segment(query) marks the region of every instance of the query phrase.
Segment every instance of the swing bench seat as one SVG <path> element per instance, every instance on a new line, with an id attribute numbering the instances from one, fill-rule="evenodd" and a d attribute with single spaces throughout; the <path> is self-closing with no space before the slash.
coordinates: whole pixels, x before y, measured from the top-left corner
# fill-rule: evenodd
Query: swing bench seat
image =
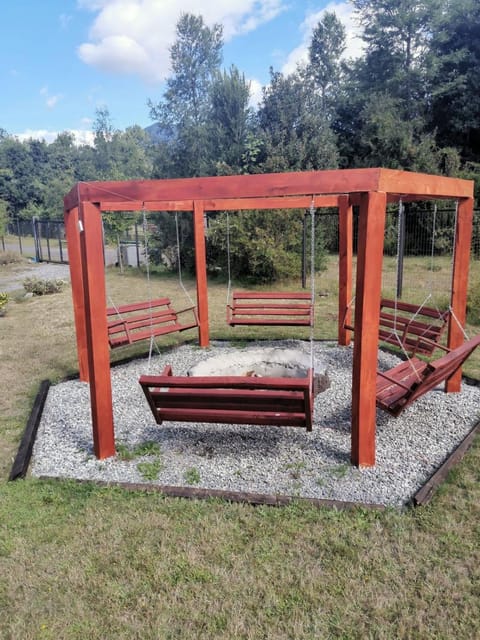
<path id="1" fill-rule="evenodd" d="M 267 325 L 290 326 L 313 326 L 313 314 L 312 294 L 304 292 L 237 292 L 232 293 L 232 304 L 227 304 L 227 322 L 230 326 L 247 325 L 262 326 Z"/>
<path id="2" fill-rule="evenodd" d="M 458 370 L 472 353 L 480 344 L 480 335 L 477 335 L 433 362 L 425 362 L 415 357 L 403 362 L 386 372 L 377 371 L 376 394 L 376 406 L 396 417 L 420 397 L 440 384 L 449 380 Z"/>
<path id="3" fill-rule="evenodd" d="M 308 431 L 312 431 L 313 404 L 312 400 L 313 382 L 313 371 L 309 370 L 308 375 L 304 378 L 283 378 L 236 376 L 211 376 L 205 377 L 173 376 L 171 365 L 167 365 L 160 376 L 142 375 L 139 380 L 156 422 L 161 425 L 163 421 L 191 422 L 227 424 L 243 424 L 302 427 Z"/>
<path id="4" fill-rule="evenodd" d="M 107 308 L 107 320 L 109 345 L 112 349 L 155 337 L 175 332 L 181 332 L 198 326 L 198 320 L 195 307 L 189 307 L 178 311 L 173 308 L 170 299 L 165 297 L 151 300 Z M 188 312 L 193 316 L 193 320 L 185 323 L 179 322 L 179 315 Z"/>

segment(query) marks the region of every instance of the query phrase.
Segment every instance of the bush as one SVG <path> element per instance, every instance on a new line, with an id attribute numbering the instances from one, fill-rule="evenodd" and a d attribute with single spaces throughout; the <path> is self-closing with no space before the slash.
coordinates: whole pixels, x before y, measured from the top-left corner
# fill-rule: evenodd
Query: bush
<path id="1" fill-rule="evenodd" d="M 473 279 L 470 284 L 467 299 L 467 318 L 470 323 L 474 325 L 480 325 L 480 278 L 478 278 L 474 281 Z"/>
<path id="2" fill-rule="evenodd" d="M 8 303 L 9 298 L 7 293 L 5 292 L 0 292 L 0 316 L 1 316 L 5 315 L 6 311 L 6 307 Z"/>
<path id="3" fill-rule="evenodd" d="M 64 280 L 58 279 L 41 279 L 34 277 L 30 277 L 23 281 L 23 286 L 26 291 L 35 295 L 46 295 L 61 292 L 66 284 Z"/>

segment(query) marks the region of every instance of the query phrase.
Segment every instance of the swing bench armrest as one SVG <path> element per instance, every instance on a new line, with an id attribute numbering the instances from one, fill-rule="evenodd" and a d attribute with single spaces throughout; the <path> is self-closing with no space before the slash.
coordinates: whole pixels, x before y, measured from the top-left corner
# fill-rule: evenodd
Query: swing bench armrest
<path id="1" fill-rule="evenodd" d="M 192 305 L 192 306 L 187 307 L 180 310 L 174 310 L 178 317 L 178 315 L 189 312 L 192 312 L 194 317 L 194 323 L 191 324 L 191 327 L 198 326 L 199 324 L 198 313 L 196 305 Z"/>

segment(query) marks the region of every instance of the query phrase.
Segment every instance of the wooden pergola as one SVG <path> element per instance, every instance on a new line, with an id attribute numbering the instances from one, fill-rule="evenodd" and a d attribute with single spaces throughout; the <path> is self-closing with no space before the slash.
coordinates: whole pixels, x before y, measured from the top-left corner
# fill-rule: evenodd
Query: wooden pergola
<path id="1" fill-rule="evenodd" d="M 191 211 L 193 216 L 199 333 L 199 345 L 205 347 L 209 345 L 209 329 L 204 214 L 208 211 L 309 208 L 313 199 L 315 207 L 337 207 L 339 214 L 339 310 L 338 342 L 343 346 L 349 343 L 351 333 L 344 328 L 344 315 L 352 296 L 353 228 L 353 205 L 359 210 L 352 386 L 351 462 L 358 466 L 373 466 L 375 462 L 376 396 L 376 379 L 382 268 L 386 206 L 390 202 L 447 199 L 458 200 L 450 307 L 461 325 L 465 324 L 473 208 L 473 181 L 378 168 L 162 180 L 77 183 L 64 198 L 64 211 L 72 287 L 80 378 L 90 384 L 94 450 L 98 459 L 115 455 L 113 413 L 106 308 L 106 295 L 101 214 L 105 211 Z M 450 320 L 447 343 L 448 348 L 455 348 L 463 342 L 462 327 Z M 460 391 L 461 375 L 461 370 L 446 383 L 446 392 Z"/>

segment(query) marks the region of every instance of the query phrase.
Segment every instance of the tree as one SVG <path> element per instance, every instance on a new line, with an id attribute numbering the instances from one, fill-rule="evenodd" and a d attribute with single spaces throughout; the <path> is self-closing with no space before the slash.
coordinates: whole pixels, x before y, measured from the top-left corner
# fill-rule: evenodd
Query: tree
<path id="1" fill-rule="evenodd" d="M 333 168 L 339 165 L 335 138 L 326 115 L 322 108 L 321 99 L 317 94 L 305 74 L 296 73 L 286 76 L 279 72 L 271 72 L 271 83 L 264 91 L 263 99 L 258 111 L 258 120 L 264 144 L 264 154 L 261 164 L 263 171 L 292 171 Z"/>
<path id="2" fill-rule="evenodd" d="M 346 47 L 346 29 L 333 12 L 325 12 L 322 19 L 314 29 L 309 49 L 309 59 L 308 72 L 312 77 L 315 87 L 319 87 L 322 109 L 329 112 L 334 108 L 339 84 L 342 73 L 342 64 L 341 59 Z"/>
<path id="3" fill-rule="evenodd" d="M 0 237 L 3 238 L 6 234 L 8 223 L 8 203 L 4 200 L 0 198 Z"/>
<path id="4" fill-rule="evenodd" d="M 96 108 L 96 117 L 92 127 L 94 134 L 95 161 L 96 179 L 100 180 L 117 179 L 113 167 L 112 150 L 111 142 L 115 132 L 110 114 L 107 107 Z"/>
<path id="5" fill-rule="evenodd" d="M 431 173 L 436 173 L 438 169 L 438 151 L 433 136 L 424 131 L 423 121 L 419 119 L 412 120 L 400 119 L 398 115 L 401 110 L 400 100 L 385 93 L 377 93 L 370 96 L 362 110 L 360 118 L 360 154 L 363 166 L 380 166 Z"/>
<path id="6" fill-rule="evenodd" d="M 167 89 L 162 100 L 156 104 L 149 100 L 151 119 L 158 121 L 164 140 L 168 141 L 171 154 L 171 162 L 166 162 L 165 154 L 159 156 L 161 171 L 167 170 L 169 177 L 183 177 L 199 175 L 205 175 L 211 165 L 208 146 L 208 132 L 207 125 L 210 113 L 210 91 L 214 77 L 219 70 L 222 58 L 221 50 L 223 45 L 222 26 L 215 23 L 211 28 L 205 25 L 202 17 L 183 13 L 177 24 L 176 31 L 177 38 L 169 53 L 173 75 L 167 79 Z M 161 145 L 161 151 L 165 151 L 165 146 Z"/>
<path id="7" fill-rule="evenodd" d="M 429 63 L 429 47 L 433 29 L 439 12 L 441 0 L 352 0 L 360 21 L 364 29 L 363 38 L 366 44 L 365 55 L 359 70 L 365 87 L 369 92 L 386 92 L 401 101 L 402 111 L 401 116 L 407 119 L 424 116 L 424 112 L 431 70 Z"/>
<path id="8" fill-rule="evenodd" d="M 480 106 L 478 98 L 480 94 L 480 76 L 478 71 L 480 67 L 480 3 L 476 0 L 457 0 L 456 2 L 446 3 L 446 8 L 441 17 L 432 44 L 432 57 L 435 63 L 436 72 L 432 85 L 432 111 L 431 128 L 436 131 L 440 145 L 460 147 L 463 158 L 472 161 L 478 161 L 480 157 Z"/>
<path id="9" fill-rule="evenodd" d="M 216 73 L 211 89 L 210 143 L 212 148 L 216 150 L 217 159 L 216 164 L 218 173 L 241 173 L 244 169 L 244 161 L 247 145 L 248 135 L 251 131 L 252 112 L 248 105 L 250 96 L 250 85 L 236 67 L 232 66 L 228 72 Z"/>

